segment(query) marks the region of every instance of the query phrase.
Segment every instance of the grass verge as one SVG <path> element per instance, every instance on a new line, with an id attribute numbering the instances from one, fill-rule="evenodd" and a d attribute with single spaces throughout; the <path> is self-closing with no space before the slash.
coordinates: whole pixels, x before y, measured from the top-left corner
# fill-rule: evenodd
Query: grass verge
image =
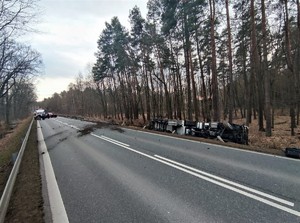
<path id="1" fill-rule="evenodd" d="M 22 160 L 19 173 L 17 177 L 12 196 L 8 209 L 6 217 L 5 222 L 22 222 L 39 223 L 44 222 L 43 215 L 43 209 L 42 186 L 40 172 L 39 156 L 38 149 L 37 134 L 37 130 L 36 121 L 34 121 L 24 154 Z"/>
<path id="2" fill-rule="evenodd" d="M 14 130 L 13 132 L 5 136 L 5 138 L 1 139 L 0 142 L 0 196 L 2 196 L 3 191 L 12 168 L 12 154 L 16 152 L 18 152 L 21 147 L 23 138 L 25 137 L 27 131 L 32 118 L 33 117 L 30 117 L 20 122 Z"/>

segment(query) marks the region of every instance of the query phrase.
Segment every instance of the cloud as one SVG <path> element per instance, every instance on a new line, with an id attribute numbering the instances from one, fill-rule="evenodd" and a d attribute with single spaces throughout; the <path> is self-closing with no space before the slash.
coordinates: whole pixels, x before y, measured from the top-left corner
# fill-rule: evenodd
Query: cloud
<path id="1" fill-rule="evenodd" d="M 65 90 L 67 90 L 69 84 L 73 82 L 74 84 L 74 79 L 72 78 L 55 78 L 39 77 L 41 78 L 37 78 L 36 83 L 37 93 L 38 97 L 38 101 L 42 101 L 44 98 L 48 98 L 52 96 L 55 92 L 60 93 Z"/>
<path id="2" fill-rule="evenodd" d="M 45 10 L 47 14 L 60 17 L 62 16 L 66 18 L 80 19 L 88 15 L 93 15 L 97 17 L 107 17 L 124 15 L 128 15 L 130 10 L 136 5 L 141 6 L 141 9 L 145 9 L 147 1 L 143 0 L 41 0 L 41 8 Z"/>
<path id="3" fill-rule="evenodd" d="M 49 97 L 55 92 L 59 93 L 63 90 L 67 90 L 68 85 L 78 73 L 86 69 L 86 64 L 93 64 L 96 60 L 94 54 L 97 50 L 97 41 L 102 31 L 105 27 L 105 22 L 109 22 L 113 16 L 118 16 L 123 25 L 129 28 L 129 12 L 136 4 L 141 10 L 143 15 L 146 15 L 146 6 L 147 0 L 40 0 L 40 7 L 43 12 L 40 24 L 36 27 L 40 32 L 31 35 L 27 37 L 27 41 L 38 51 L 42 54 L 45 69 L 43 77 L 37 84 L 38 94 L 39 100 L 45 97 Z M 52 84 L 46 84 L 47 82 Z"/>

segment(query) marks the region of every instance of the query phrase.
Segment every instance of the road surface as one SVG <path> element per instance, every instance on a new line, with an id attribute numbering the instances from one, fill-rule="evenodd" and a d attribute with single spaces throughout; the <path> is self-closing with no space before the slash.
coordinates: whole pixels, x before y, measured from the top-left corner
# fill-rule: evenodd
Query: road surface
<path id="1" fill-rule="evenodd" d="M 123 131 L 119 129 L 101 128 L 83 136 L 77 132 L 92 123 L 59 117 L 58 118 L 39 121 L 47 149 L 49 154 L 67 218 L 71 222 L 204 222 L 293 222 L 300 223 L 300 161 L 296 160 L 251 152 L 187 140 L 127 129 Z"/>

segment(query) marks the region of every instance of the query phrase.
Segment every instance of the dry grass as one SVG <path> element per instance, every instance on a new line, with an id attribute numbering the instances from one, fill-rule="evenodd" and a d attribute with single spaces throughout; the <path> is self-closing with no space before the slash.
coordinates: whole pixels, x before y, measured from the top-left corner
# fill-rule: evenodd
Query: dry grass
<path id="1" fill-rule="evenodd" d="M 36 120 L 33 124 L 22 160 L 19 173 L 17 177 L 10 202 L 5 220 L 5 222 L 22 222 L 39 223 L 44 222 L 43 217 L 43 203 L 41 181 L 39 159 L 37 136 L 37 131 Z"/>
<path id="2" fill-rule="evenodd" d="M 252 147 L 257 147 L 262 149 L 266 149 L 283 150 L 287 147 L 299 147 L 300 149 L 300 129 L 299 127 L 295 129 L 296 134 L 295 136 L 291 136 L 290 125 L 290 117 L 288 116 L 276 116 L 274 124 L 274 127 L 272 131 L 272 135 L 271 137 L 267 137 L 265 136 L 265 132 L 258 131 L 258 124 L 257 120 L 253 120 L 249 127 L 249 145 Z M 237 123 L 243 123 L 244 120 L 238 119 L 234 121 Z"/>
<path id="3" fill-rule="evenodd" d="M 290 117 L 287 115 L 278 114 L 275 118 L 274 127 L 272 130 L 272 137 L 265 137 L 265 132 L 258 131 L 258 120 L 253 120 L 249 127 L 249 145 L 248 149 L 251 149 L 263 152 L 277 154 L 281 154 L 281 151 L 284 151 L 286 147 L 295 147 L 300 148 L 300 129 L 299 127 L 295 129 L 296 135 L 291 137 L 290 122 Z M 240 124 L 245 124 L 245 119 L 236 119 L 233 123 Z M 133 124 L 133 126 L 138 127 L 143 126 L 141 120 Z"/>
<path id="4" fill-rule="evenodd" d="M 5 135 L 5 137 L 0 140 L 0 195 L 2 195 L 2 193 L 6 184 L 6 182 L 10 173 L 12 166 L 11 158 L 13 153 L 17 152 L 20 148 L 22 143 L 22 140 L 25 136 L 32 117 L 29 118 L 21 121 L 16 127 L 13 132 L 10 133 Z"/>
<path id="5" fill-rule="evenodd" d="M 0 169 L 3 164 L 4 164 L 10 161 L 10 157 L 12 153 L 17 152 L 20 147 L 22 143 L 22 140 L 25 136 L 32 117 L 28 117 L 30 118 L 20 121 L 13 131 L 8 131 L 8 134 L 5 134 L 5 137 L 0 140 Z"/>

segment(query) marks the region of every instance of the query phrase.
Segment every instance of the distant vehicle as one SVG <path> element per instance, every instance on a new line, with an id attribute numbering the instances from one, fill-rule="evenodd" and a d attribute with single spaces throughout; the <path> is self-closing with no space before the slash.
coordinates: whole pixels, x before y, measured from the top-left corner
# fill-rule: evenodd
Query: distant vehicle
<path id="1" fill-rule="evenodd" d="M 56 118 L 57 116 L 57 115 L 51 112 L 47 112 L 46 110 L 42 109 L 37 109 L 36 111 L 35 109 L 34 115 L 34 119 L 37 120 L 43 120 L 47 118 L 49 119 L 50 118 Z"/>
<path id="2" fill-rule="evenodd" d="M 57 116 L 57 115 L 51 112 L 48 112 L 48 118 L 56 118 Z"/>
<path id="3" fill-rule="evenodd" d="M 35 109 L 34 115 L 34 119 L 37 120 L 42 120 L 40 119 L 45 120 L 43 119 L 48 118 L 47 116 L 47 112 L 43 109 L 37 109 L 36 111 Z"/>

